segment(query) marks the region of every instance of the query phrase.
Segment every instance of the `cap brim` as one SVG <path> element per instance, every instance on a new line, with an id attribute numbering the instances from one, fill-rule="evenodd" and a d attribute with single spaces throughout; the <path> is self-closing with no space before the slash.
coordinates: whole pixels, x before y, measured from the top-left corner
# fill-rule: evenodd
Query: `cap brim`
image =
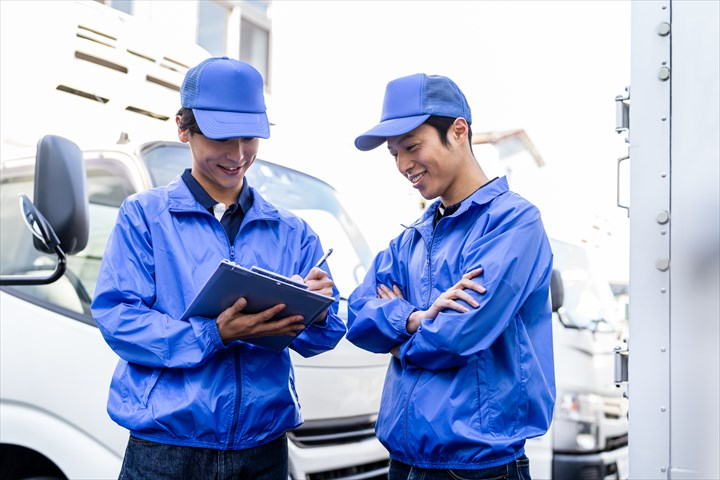
<path id="1" fill-rule="evenodd" d="M 386 141 L 388 137 L 391 137 L 405 134 L 415 129 L 425 122 L 431 116 L 429 115 L 422 115 L 385 120 L 355 139 L 355 145 L 359 150 L 366 151 L 371 150 L 379 146 Z"/>
<path id="2" fill-rule="evenodd" d="M 247 113 L 210 110 L 192 109 L 196 120 L 204 136 L 213 139 L 238 138 L 269 138 L 270 134 L 269 124 L 266 113 Z"/>

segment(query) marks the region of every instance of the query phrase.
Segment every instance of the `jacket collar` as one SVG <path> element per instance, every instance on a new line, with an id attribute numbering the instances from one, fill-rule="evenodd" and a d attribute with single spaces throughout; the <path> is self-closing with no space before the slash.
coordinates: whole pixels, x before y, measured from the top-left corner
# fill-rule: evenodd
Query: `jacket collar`
<path id="1" fill-rule="evenodd" d="M 487 204 L 502 194 L 509 191 L 509 187 L 506 176 L 495 178 L 479 188 L 468 197 L 461 202 L 459 208 L 453 213 L 447 216 L 452 217 L 461 215 L 473 205 L 482 206 Z M 428 227 L 432 228 L 434 219 L 438 208 L 441 204 L 441 200 L 436 200 L 411 227 L 424 228 Z"/>
<path id="2" fill-rule="evenodd" d="M 199 212 L 210 213 L 195 198 L 180 175 L 167 185 L 169 208 L 172 211 L 185 212 Z M 272 204 L 264 199 L 252 186 L 248 184 L 249 190 L 253 199 L 252 206 L 246 214 L 246 219 L 252 218 L 256 219 L 279 220 L 280 216 L 278 209 Z"/>

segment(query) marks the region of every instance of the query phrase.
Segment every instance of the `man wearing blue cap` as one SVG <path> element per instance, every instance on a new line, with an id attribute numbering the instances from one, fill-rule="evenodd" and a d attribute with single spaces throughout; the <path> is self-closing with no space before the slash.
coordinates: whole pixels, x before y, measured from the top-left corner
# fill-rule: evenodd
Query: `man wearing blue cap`
<path id="1" fill-rule="evenodd" d="M 356 148 L 367 151 L 385 143 L 399 170 L 426 199 L 437 199 L 426 212 L 377 255 L 362 284 L 350 295 L 348 340 L 369 351 L 394 354 L 388 370 L 375 432 L 391 455 L 390 479 L 432 479 L 529 478 L 529 463 L 524 451 L 525 439 L 546 433 L 551 420 L 555 395 L 549 287 L 553 257 L 538 209 L 510 190 L 506 178 L 488 179 L 473 154 L 471 144 L 471 112 L 464 95 L 453 81 L 445 77 L 417 74 L 393 80 L 387 85 L 380 124 L 355 139 Z"/>
<path id="2" fill-rule="evenodd" d="M 124 201 L 103 258 L 91 311 L 106 341 L 120 357 L 111 385 L 107 408 L 112 419 L 131 431 L 120 479 L 288 479 L 288 448 L 285 432 L 302 424 L 289 351 L 275 352 L 243 341 L 250 338 L 272 335 L 298 335 L 290 347 L 305 357 L 333 349 L 346 330 L 334 303 L 324 318 L 304 329 L 297 315 L 270 321 L 285 308 L 281 304 L 256 314 L 244 313 L 247 302 L 243 297 L 216 318 L 192 317 L 185 321 L 179 319 L 223 258 L 247 267 L 258 266 L 305 282 L 310 290 L 339 297 L 328 271 L 313 266 L 323 252 L 318 236 L 303 220 L 267 202 L 244 178 L 255 159 L 260 139 L 270 137 L 260 73 L 249 64 L 225 57 L 208 59 L 188 71 L 181 89 L 181 108 L 176 118 L 179 140 L 189 144 L 193 165 L 168 185 L 134 195 Z"/>

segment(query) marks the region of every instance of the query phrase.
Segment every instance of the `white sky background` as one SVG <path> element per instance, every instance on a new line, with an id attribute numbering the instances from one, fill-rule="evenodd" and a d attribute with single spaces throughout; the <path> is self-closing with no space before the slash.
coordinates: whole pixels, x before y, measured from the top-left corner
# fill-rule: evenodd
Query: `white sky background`
<path id="1" fill-rule="evenodd" d="M 473 132 L 525 129 L 546 163 L 544 168 L 513 177 L 510 186 L 540 207 L 549 234 L 565 240 L 597 245 L 612 278 L 628 279 L 627 215 L 616 206 L 616 161 L 627 152 L 622 136 L 615 134 L 615 98 L 630 82 L 630 2 L 626 0 L 526 1 L 455 1 L 423 0 L 383 1 L 275 0 L 272 5 L 272 85 L 268 103 L 270 120 L 275 123 L 270 141 L 262 142 L 260 156 L 312 173 L 334 185 L 375 251 L 382 248 L 419 214 L 420 196 L 398 172 L 384 145 L 368 153 L 356 150 L 352 141 L 379 120 L 385 87 L 389 80 L 418 72 L 447 75 L 463 90 L 473 110 Z M 13 81 L 24 87 L 28 75 L 14 75 L 7 62 L 25 52 L 12 41 L 3 41 L 2 89 L 4 96 L 1 125 L 29 134 L 35 122 L 31 108 L 23 123 L 16 120 L 11 100 L 22 106 L 28 97 L 11 95 Z M 189 17 L 181 9 L 191 4 L 182 1 L 177 8 L 166 8 L 174 2 L 157 2 L 162 7 L 153 22 L 176 33 L 184 31 Z M 33 48 L 42 48 L 44 39 L 32 36 Z M 106 122 L 96 127 L 118 136 Z M 35 81 L 53 82 L 53 77 L 31 76 Z M 32 106 L 43 104 L 34 89 Z M 41 24 L 33 21 L 34 31 L 45 31 Z M 40 8 L 59 5 L 30 2 Z M 142 3 L 152 14 L 153 4 Z"/>
<path id="2" fill-rule="evenodd" d="M 300 1 L 278 0 L 272 5 L 273 41 L 271 120 L 276 123 L 272 140 L 262 149 L 271 157 L 283 157 L 290 166 L 297 157 L 297 165 L 335 185 L 341 192 L 351 214 L 364 230 L 373 250 L 383 248 L 400 230 L 400 223 L 408 224 L 418 216 L 419 195 L 398 172 L 384 145 L 370 152 L 359 152 L 353 145 L 354 138 L 379 121 L 385 86 L 390 79 L 419 72 L 445 75 L 453 79 L 465 93 L 473 112 L 473 132 L 524 128 L 547 164 L 531 178 L 523 178 L 524 190 L 517 190 L 541 208 L 549 234 L 573 241 L 588 240 L 607 258 L 608 276 L 627 280 L 627 214 L 616 206 L 616 162 L 627 151 L 622 137 L 615 132 L 615 98 L 630 82 L 630 3 L 626 1 Z"/>

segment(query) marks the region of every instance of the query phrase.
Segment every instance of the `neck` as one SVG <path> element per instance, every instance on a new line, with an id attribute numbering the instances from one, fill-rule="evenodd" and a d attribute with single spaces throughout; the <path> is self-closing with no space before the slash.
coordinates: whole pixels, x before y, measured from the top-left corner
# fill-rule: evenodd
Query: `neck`
<path id="1" fill-rule="evenodd" d="M 193 170 L 191 174 L 195 177 L 198 182 L 212 198 L 217 202 L 223 203 L 227 206 L 237 202 L 244 183 L 244 177 L 237 188 L 229 189 L 220 188 L 211 182 L 207 181 L 200 175 L 195 175 Z"/>
<path id="2" fill-rule="evenodd" d="M 451 187 L 445 194 L 441 196 L 441 201 L 444 206 L 449 206 L 460 202 L 474 193 L 475 191 L 489 182 L 489 180 L 482 169 L 475 160 L 470 168 L 464 169 L 458 173 L 455 181 Z"/>

